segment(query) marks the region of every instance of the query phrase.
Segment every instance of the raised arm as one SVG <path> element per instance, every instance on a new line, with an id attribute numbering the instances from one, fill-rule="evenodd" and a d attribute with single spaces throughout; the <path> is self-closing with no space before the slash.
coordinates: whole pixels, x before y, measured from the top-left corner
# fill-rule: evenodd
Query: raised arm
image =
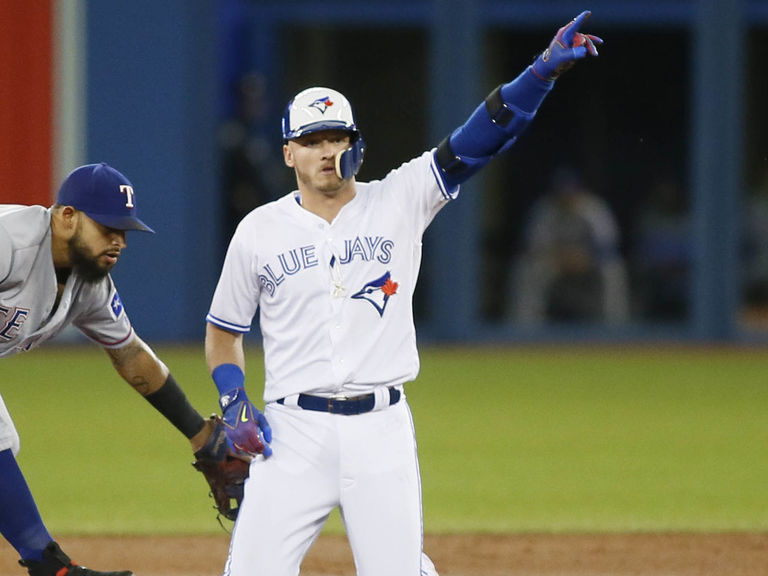
<path id="1" fill-rule="evenodd" d="M 475 110 L 465 123 L 457 128 L 438 145 L 435 154 L 435 159 L 447 189 L 453 189 L 486 165 L 492 158 L 511 147 L 533 119 L 539 107 L 559 76 L 577 61 L 588 56 L 597 56 L 597 46 L 603 43 L 597 36 L 578 32 L 579 28 L 591 13 L 586 10 L 559 30 L 547 48 L 515 80 L 497 87 Z"/>

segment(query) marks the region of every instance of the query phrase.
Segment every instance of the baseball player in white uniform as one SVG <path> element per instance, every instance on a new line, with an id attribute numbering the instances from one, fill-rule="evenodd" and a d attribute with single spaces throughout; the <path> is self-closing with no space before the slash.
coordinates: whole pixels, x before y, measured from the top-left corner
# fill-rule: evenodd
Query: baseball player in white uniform
<path id="1" fill-rule="evenodd" d="M 193 450 L 200 451 L 219 434 L 224 441 L 223 429 L 204 419 L 189 403 L 167 368 L 134 331 L 109 273 L 126 246 L 126 230 L 153 231 L 136 216 L 136 192 L 125 176 L 106 163 L 84 165 L 73 171 L 62 184 L 54 207 L 0 205 L 0 358 L 31 350 L 53 337 L 69 324 L 76 326 L 90 339 L 105 349 L 117 372 L 190 440 Z M 75 565 L 47 532 L 25 479 L 15 459 L 20 447 L 19 436 L 4 402 L 0 398 L 0 532 L 19 553 L 22 564 L 32 576 L 131 576 L 131 571 L 99 572 Z"/>
<path id="2" fill-rule="evenodd" d="M 206 356 L 226 420 L 239 423 L 227 431 L 235 448 L 263 456 L 253 459 L 224 574 L 234 576 L 296 576 L 306 553 L 334 507 L 340 509 L 359 576 L 413 576 L 437 574 L 422 548 L 422 513 L 419 469 L 413 423 L 403 387 L 420 372 L 411 302 L 420 266 L 422 234 L 440 209 L 457 197 L 460 184 L 513 142 L 531 120 L 559 73 L 587 54 L 596 55 L 599 38 L 577 32 L 589 13 L 585 12 L 559 30 L 548 49 L 514 81 L 500 86 L 439 146 L 398 167 L 380 181 L 358 182 L 354 179 L 363 159 L 364 143 L 348 100 L 336 90 L 317 87 L 300 92 L 289 104 L 282 120 L 284 162 L 295 171 L 298 189 L 249 213 L 233 235 L 207 317 Z M 243 340 L 258 309 L 265 358 L 264 415 L 257 410 L 246 396 Z"/>

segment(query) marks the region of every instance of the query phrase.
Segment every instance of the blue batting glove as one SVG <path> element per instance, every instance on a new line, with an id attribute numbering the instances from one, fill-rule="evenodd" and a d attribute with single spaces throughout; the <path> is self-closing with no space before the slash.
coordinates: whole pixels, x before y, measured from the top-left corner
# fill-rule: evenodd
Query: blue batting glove
<path id="1" fill-rule="evenodd" d="M 220 402 L 227 438 L 235 454 L 246 454 L 251 455 L 262 454 L 266 457 L 271 456 L 272 450 L 269 444 L 272 439 L 272 432 L 266 418 L 249 400 L 243 388 L 237 388 L 221 397 Z"/>
<path id="2" fill-rule="evenodd" d="M 213 373 L 214 380 L 220 391 L 220 398 L 219 402 L 222 412 L 222 418 L 228 443 L 235 454 L 253 456 L 261 453 L 266 457 L 272 456 L 272 450 L 269 444 L 272 439 L 272 430 L 266 418 L 249 400 L 243 386 L 244 377 L 240 368 L 232 364 L 225 364 L 216 368 Z M 233 388 L 222 393 L 221 390 L 235 384 Z"/>
<path id="3" fill-rule="evenodd" d="M 548 47 L 533 63 L 532 70 L 539 77 L 548 81 L 553 81 L 561 74 L 573 66 L 577 60 L 584 58 L 588 55 L 597 56 L 598 52 L 596 46 L 603 43 L 602 38 L 589 34 L 583 34 L 578 31 L 583 22 L 590 17 L 591 11 L 585 11 L 564 26 L 560 28 Z"/>

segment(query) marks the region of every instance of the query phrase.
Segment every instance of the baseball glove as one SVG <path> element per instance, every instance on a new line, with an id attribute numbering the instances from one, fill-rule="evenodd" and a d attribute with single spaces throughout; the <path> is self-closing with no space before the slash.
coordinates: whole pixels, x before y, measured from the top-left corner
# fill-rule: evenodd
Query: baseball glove
<path id="1" fill-rule="evenodd" d="M 243 498 L 244 484 L 249 474 L 249 461 L 234 455 L 229 449 L 224 426 L 220 417 L 212 414 L 211 418 L 214 422 L 214 429 L 206 443 L 201 449 L 194 453 L 195 459 L 192 465 L 203 474 L 210 488 L 210 495 L 214 500 L 214 507 L 220 515 L 232 521 L 236 519 Z"/>

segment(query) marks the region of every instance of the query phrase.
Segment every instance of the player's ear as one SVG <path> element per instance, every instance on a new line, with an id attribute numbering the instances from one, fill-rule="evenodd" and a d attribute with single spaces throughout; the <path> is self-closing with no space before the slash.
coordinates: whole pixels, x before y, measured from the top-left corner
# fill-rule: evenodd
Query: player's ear
<path id="1" fill-rule="evenodd" d="M 71 206 L 63 206 L 60 213 L 64 224 L 67 228 L 74 228 L 76 227 L 79 214 L 78 210 Z"/>
<path id="2" fill-rule="evenodd" d="M 73 206 L 66 206 L 56 205 L 53 214 L 54 221 L 59 234 L 68 239 L 76 230 L 79 217 L 79 213 Z"/>
<path id="3" fill-rule="evenodd" d="M 287 166 L 293 168 L 294 166 L 294 162 L 293 155 L 288 143 L 283 145 L 283 149 L 284 161 Z"/>

